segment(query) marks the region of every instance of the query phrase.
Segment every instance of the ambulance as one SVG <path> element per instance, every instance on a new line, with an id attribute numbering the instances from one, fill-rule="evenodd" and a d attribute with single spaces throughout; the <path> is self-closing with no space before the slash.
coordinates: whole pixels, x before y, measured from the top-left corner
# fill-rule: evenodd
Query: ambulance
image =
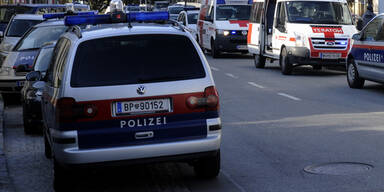
<path id="1" fill-rule="evenodd" d="M 283 75 L 290 75 L 294 67 L 304 65 L 311 65 L 315 70 L 319 70 L 324 66 L 345 66 L 346 58 L 351 47 L 351 38 L 357 31 L 352 19 L 346 0 L 254 0 L 251 13 L 247 43 L 249 52 L 253 55 L 256 68 L 265 68 L 266 59 L 270 59 L 270 61 L 279 60 L 281 70 Z"/>
<path id="2" fill-rule="evenodd" d="M 222 52 L 239 52 L 248 53 L 247 44 L 248 25 L 250 14 L 252 0 L 202 0 L 197 27 L 198 37 L 198 42 L 203 50 L 210 50 L 214 58 L 219 57 Z"/>

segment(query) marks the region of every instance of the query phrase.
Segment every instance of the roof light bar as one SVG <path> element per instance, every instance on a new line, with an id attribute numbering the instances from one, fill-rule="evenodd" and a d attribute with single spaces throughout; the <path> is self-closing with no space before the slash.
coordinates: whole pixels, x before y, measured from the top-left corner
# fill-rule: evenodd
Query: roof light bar
<path id="1" fill-rule="evenodd" d="M 68 16 L 68 13 L 53 13 L 49 14 L 43 14 L 43 18 L 46 19 L 65 18 L 63 17 Z M 87 16 L 91 15 L 95 15 L 97 14 L 93 11 L 88 11 L 90 12 L 79 12 L 71 14 L 72 15 L 87 15 Z"/>
<path id="2" fill-rule="evenodd" d="M 121 18 L 115 18 L 113 17 L 114 15 L 86 15 L 70 16 L 66 16 L 64 20 L 65 25 L 69 26 L 85 24 L 93 24 L 91 25 L 100 24 L 106 24 L 119 23 L 128 22 L 139 21 L 137 22 L 144 21 L 164 21 L 169 20 L 169 13 L 167 12 L 131 12 L 133 13 L 128 13 L 125 15 L 127 19 Z M 116 16 L 120 15 L 118 14 L 119 15 L 115 15 Z"/>

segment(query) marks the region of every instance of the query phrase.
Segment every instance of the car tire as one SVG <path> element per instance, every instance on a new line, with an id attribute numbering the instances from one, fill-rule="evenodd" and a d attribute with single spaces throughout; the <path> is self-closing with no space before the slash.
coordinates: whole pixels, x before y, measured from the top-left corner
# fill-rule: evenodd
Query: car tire
<path id="1" fill-rule="evenodd" d="M 257 54 L 255 54 L 254 57 L 254 63 L 256 68 L 263 68 L 265 67 L 266 59 L 264 56 Z"/>
<path id="2" fill-rule="evenodd" d="M 316 65 L 312 66 L 313 68 L 313 70 L 317 70 L 318 71 L 322 70 L 322 66 L 320 65 Z"/>
<path id="3" fill-rule="evenodd" d="M 291 75 L 293 70 L 293 66 L 292 63 L 290 63 L 286 48 L 282 48 L 281 55 L 280 53 L 280 58 L 279 62 L 281 67 L 281 71 L 283 75 Z"/>
<path id="4" fill-rule="evenodd" d="M 47 159 L 51 159 L 52 157 L 52 151 L 47 137 L 44 133 L 44 154 Z"/>
<path id="5" fill-rule="evenodd" d="M 220 171 L 220 151 L 219 151 L 213 156 L 207 157 L 200 159 L 196 162 L 194 164 L 194 170 L 197 177 L 205 179 L 211 179 L 217 177 Z"/>
<path id="6" fill-rule="evenodd" d="M 360 89 L 364 87 L 365 80 L 362 78 L 360 78 L 355 64 L 353 59 L 351 59 L 348 61 L 347 72 L 347 81 L 350 88 Z"/>
<path id="7" fill-rule="evenodd" d="M 211 40 L 211 53 L 213 58 L 219 58 L 220 56 L 220 52 L 217 48 L 215 44 L 215 41 L 213 40 Z"/>
<path id="8" fill-rule="evenodd" d="M 55 159 L 53 159 L 53 187 L 55 191 L 56 192 L 64 192 L 71 191 L 70 188 L 71 187 L 70 180 L 73 179 L 72 176 L 73 175 L 69 173 L 71 172 L 60 165 L 59 165 Z"/>
<path id="9" fill-rule="evenodd" d="M 36 126 L 31 123 L 31 119 L 30 118 L 31 114 L 29 113 L 27 109 L 26 104 L 22 104 L 23 121 L 24 133 L 27 134 L 32 134 L 36 132 Z"/>

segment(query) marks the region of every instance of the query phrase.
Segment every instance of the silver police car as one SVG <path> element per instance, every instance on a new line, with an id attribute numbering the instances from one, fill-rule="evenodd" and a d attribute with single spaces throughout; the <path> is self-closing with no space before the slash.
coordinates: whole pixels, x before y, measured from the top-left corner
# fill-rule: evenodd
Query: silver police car
<path id="1" fill-rule="evenodd" d="M 53 53 L 52 64 L 45 77 L 45 88 L 42 98 L 42 110 L 45 129 L 44 134 L 47 157 L 52 157 L 54 164 L 54 188 L 66 187 L 75 167 L 98 165 L 106 165 L 124 162 L 172 161 L 178 160 L 192 164 L 197 175 L 206 178 L 217 177 L 220 167 L 221 120 L 219 114 L 219 98 L 208 63 L 198 44 L 190 34 L 177 25 L 148 23 L 134 23 L 134 21 L 163 20 L 169 17 L 168 12 L 137 13 L 88 16 L 68 16 L 65 20 L 66 24 L 73 27 L 59 39 Z M 81 30 L 76 24 L 102 24 L 89 29 Z M 128 19 L 133 19 L 124 24 L 105 24 Z"/>

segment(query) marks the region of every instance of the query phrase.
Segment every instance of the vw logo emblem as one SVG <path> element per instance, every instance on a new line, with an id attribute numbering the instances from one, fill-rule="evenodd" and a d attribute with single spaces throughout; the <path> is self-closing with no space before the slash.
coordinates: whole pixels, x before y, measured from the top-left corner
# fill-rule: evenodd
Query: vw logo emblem
<path id="1" fill-rule="evenodd" d="M 143 95 L 145 92 L 145 87 L 144 86 L 140 86 L 137 88 L 137 92 L 139 95 Z"/>
<path id="2" fill-rule="evenodd" d="M 332 46 L 336 44 L 333 42 L 327 42 L 326 44 Z"/>

